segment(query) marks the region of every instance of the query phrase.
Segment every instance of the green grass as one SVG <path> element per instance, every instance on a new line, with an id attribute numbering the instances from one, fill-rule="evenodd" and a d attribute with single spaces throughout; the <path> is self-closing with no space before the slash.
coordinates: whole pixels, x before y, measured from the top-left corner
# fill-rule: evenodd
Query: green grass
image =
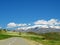
<path id="1" fill-rule="evenodd" d="M 0 40 L 1 40 L 13 37 L 19 37 L 18 33 L 16 32 L 8 32 L 4 33 L 0 33 Z"/>
<path id="2" fill-rule="evenodd" d="M 56 33 L 52 32 L 53 33 L 47 33 L 38 35 L 34 34 L 27 34 L 24 36 L 21 37 L 28 39 L 41 43 L 45 45 L 60 45 L 60 33 Z"/>
<path id="3" fill-rule="evenodd" d="M 38 34 L 32 33 L 33 34 L 29 33 L 21 33 L 21 34 L 20 36 L 18 32 L 5 32 L 7 33 L 0 34 L 0 40 L 9 38 L 14 37 L 20 37 L 24 38 L 35 41 L 39 43 L 41 43 L 45 45 L 60 45 L 60 33 L 57 32 L 57 33 L 54 32 L 42 34 Z"/>
<path id="4" fill-rule="evenodd" d="M 0 34 L 0 40 L 5 39 L 12 37 L 14 37 L 10 35 Z"/>

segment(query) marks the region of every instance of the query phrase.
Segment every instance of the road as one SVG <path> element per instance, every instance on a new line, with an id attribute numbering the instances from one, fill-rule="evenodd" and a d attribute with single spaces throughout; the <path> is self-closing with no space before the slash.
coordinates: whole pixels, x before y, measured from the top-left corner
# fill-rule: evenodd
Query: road
<path id="1" fill-rule="evenodd" d="M 6 39 L 4 40 L 0 40 L 0 45 L 30 45 L 27 41 L 22 38 L 17 37 L 13 37 L 13 38 Z"/>

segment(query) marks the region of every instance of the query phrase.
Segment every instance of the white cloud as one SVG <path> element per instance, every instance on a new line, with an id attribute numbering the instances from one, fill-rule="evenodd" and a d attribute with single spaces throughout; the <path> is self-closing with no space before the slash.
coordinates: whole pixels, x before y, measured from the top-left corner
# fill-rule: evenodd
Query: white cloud
<path id="1" fill-rule="evenodd" d="M 9 28 L 19 27 L 21 27 L 17 29 L 26 29 L 24 30 L 37 27 L 40 28 L 53 28 L 60 29 L 60 21 L 59 21 L 56 19 L 51 19 L 49 20 L 39 20 L 34 22 L 34 25 L 24 23 L 20 24 L 17 24 L 13 22 L 7 24 L 8 29 Z"/>
<path id="2" fill-rule="evenodd" d="M 7 28 L 12 28 L 17 26 L 16 23 L 12 22 L 7 24 Z"/>
<path id="3" fill-rule="evenodd" d="M 49 25 L 53 25 L 57 24 L 57 19 L 50 19 L 48 22 Z"/>
<path id="4" fill-rule="evenodd" d="M 27 26 L 27 24 L 17 24 L 17 26 Z"/>
<path id="5" fill-rule="evenodd" d="M 46 21 L 48 20 L 39 20 L 33 23 L 36 25 L 41 25 L 40 28 L 50 28 L 48 27 L 53 28 L 60 28 L 60 21 L 59 21 L 56 19 L 49 19 L 51 20 Z"/>
<path id="6" fill-rule="evenodd" d="M 48 20 L 39 20 L 33 23 L 36 25 L 42 25 L 40 24 L 47 25 L 55 25 L 60 24 L 60 22 L 56 19 L 49 19 L 51 20 L 46 21 Z"/>
<path id="7" fill-rule="evenodd" d="M 19 27 L 21 28 L 17 28 L 17 30 L 26 30 L 27 27 Z"/>
<path id="8" fill-rule="evenodd" d="M 39 20 L 33 23 L 37 25 L 38 24 L 48 24 L 48 22 L 44 20 Z"/>
<path id="9" fill-rule="evenodd" d="M 25 27 L 30 25 L 32 24 L 24 24 L 26 23 L 22 24 L 17 24 L 13 22 L 7 24 L 7 28 L 11 28 L 18 27 Z"/>

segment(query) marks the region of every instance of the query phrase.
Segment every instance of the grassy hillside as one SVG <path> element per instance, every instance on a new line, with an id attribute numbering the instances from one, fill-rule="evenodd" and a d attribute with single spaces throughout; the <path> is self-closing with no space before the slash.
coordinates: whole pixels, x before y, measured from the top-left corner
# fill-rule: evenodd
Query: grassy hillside
<path id="1" fill-rule="evenodd" d="M 9 32 L 7 31 L 8 32 L 4 31 L 1 32 L 0 30 L 0 40 L 5 39 L 12 37 L 21 37 L 31 40 L 38 42 L 38 44 L 41 43 L 44 45 L 60 45 L 60 33 L 58 32 L 54 32 L 48 33 L 38 34 L 31 32 L 25 33 L 13 32 Z"/>
<path id="2" fill-rule="evenodd" d="M 39 35 L 34 33 L 30 33 L 27 35 L 21 37 L 23 37 L 28 39 L 33 40 L 37 42 L 41 43 L 45 45 L 60 45 L 60 33 L 56 32 L 57 33 L 53 32 L 52 33 L 48 33 L 40 34 Z"/>
<path id="3" fill-rule="evenodd" d="M 52 32 L 50 33 L 40 34 L 40 35 L 45 37 L 45 39 L 50 40 L 60 40 L 60 33 L 58 32 Z"/>
<path id="4" fill-rule="evenodd" d="M 10 35 L 0 34 L 0 40 L 5 39 L 12 37 L 14 37 Z"/>
<path id="5" fill-rule="evenodd" d="M 45 40 L 42 40 L 41 42 L 47 45 L 60 45 L 60 33 L 56 32 L 52 32 L 50 33 L 41 34 L 39 35 L 44 36 Z"/>
<path id="6" fill-rule="evenodd" d="M 5 29 L 0 29 L 0 40 L 1 40 L 13 37 L 18 37 L 18 33 L 16 32 L 8 31 Z"/>

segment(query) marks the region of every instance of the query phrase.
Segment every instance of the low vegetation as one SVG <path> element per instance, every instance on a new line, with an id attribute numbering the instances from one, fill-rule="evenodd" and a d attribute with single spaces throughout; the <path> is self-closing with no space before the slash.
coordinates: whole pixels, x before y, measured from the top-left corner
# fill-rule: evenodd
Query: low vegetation
<path id="1" fill-rule="evenodd" d="M 0 40 L 5 39 L 12 37 L 14 37 L 10 35 L 0 34 Z"/>
<path id="2" fill-rule="evenodd" d="M 14 37 L 20 37 L 24 38 L 35 41 L 39 43 L 42 43 L 44 45 L 60 45 L 60 33 L 56 32 L 45 33 L 41 34 L 38 34 L 31 32 L 26 33 L 18 32 L 13 31 L 15 32 L 11 31 L 7 31 L 4 29 L 5 30 L 0 30 L 0 40 L 9 38 Z"/>
<path id="3" fill-rule="evenodd" d="M 52 32 L 53 33 L 35 34 L 35 33 L 28 33 L 28 35 L 25 36 L 22 36 L 23 38 L 29 39 L 43 44 L 43 45 L 60 45 L 60 33 L 57 32 Z M 29 36 L 30 35 L 30 36 Z"/>
<path id="4" fill-rule="evenodd" d="M 0 29 L 0 40 L 1 40 L 13 37 L 18 37 L 18 36 L 17 32 L 8 31 L 5 29 Z"/>

